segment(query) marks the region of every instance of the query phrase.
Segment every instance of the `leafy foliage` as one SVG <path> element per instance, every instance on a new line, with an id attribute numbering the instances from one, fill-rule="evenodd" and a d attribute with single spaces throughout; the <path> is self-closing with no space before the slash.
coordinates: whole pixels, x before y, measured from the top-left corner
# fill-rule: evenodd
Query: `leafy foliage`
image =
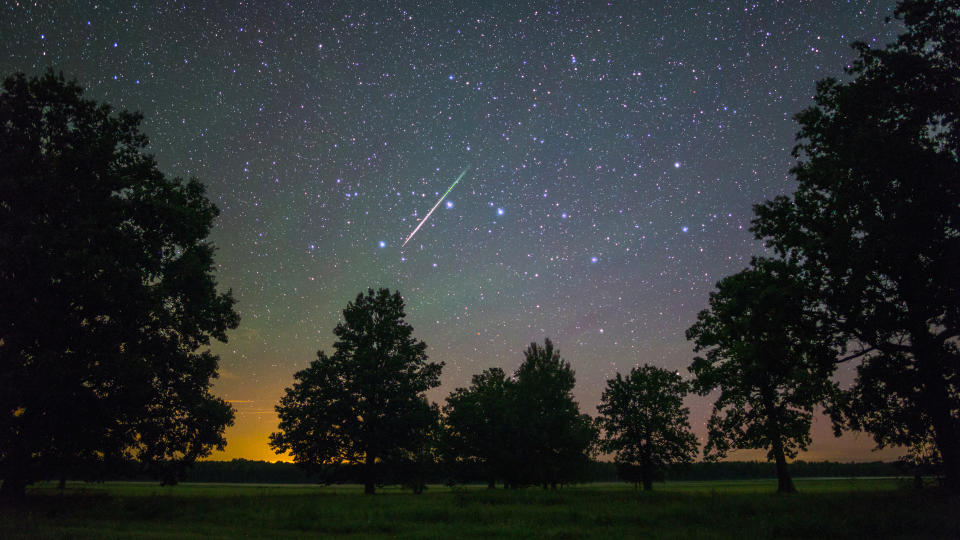
<path id="1" fill-rule="evenodd" d="M 413 337 L 413 328 L 404 319 L 404 303 L 400 293 L 382 289 L 375 292 L 370 288 L 367 294 L 360 293 L 343 311 L 343 320 L 335 328 L 335 353 L 328 357 L 322 350 L 308 368 L 296 373 L 294 385 L 287 389 L 276 409 L 280 418 L 279 431 L 270 435 L 270 445 L 279 453 L 290 451 L 297 463 L 309 468 L 322 468 L 347 463 L 364 463 L 366 472 L 365 492 L 373 493 L 381 473 L 377 471 L 377 464 L 395 464 L 421 457 L 438 411 L 428 403 L 423 392 L 438 385 L 443 363 L 428 363 L 425 343 Z"/>
<path id="2" fill-rule="evenodd" d="M 572 395 L 576 377 L 569 363 L 562 359 L 550 340 L 546 339 L 543 346 L 533 342 L 525 351 L 525 359 L 512 378 L 507 378 L 500 368 L 489 369 L 474 377 L 470 388 L 455 390 L 448 398 L 444 410 L 447 429 L 449 459 L 462 464 L 478 463 L 482 465 L 489 485 L 493 486 L 496 478 L 502 478 L 507 485 L 515 488 L 523 485 L 538 484 L 545 487 L 575 480 L 589 465 L 597 434 L 591 418 L 581 413 Z"/>
<path id="3" fill-rule="evenodd" d="M 917 0 L 900 2 L 896 12 L 908 29 L 897 42 L 881 50 L 857 43 L 858 58 L 849 71 L 854 80 L 843 83 L 830 79 L 818 82 L 815 105 L 797 115 L 801 128 L 794 154 L 801 159 L 793 169 L 799 185 L 792 197 L 778 197 L 757 207 L 753 231 L 780 252 L 800 261 L 841 331 L 869 354 L 863 359 L 856 386 L 846 407 L 834 407 L 835 416 L 857 429 L 871 430 L 878 444 L 913 444 L 924 440 L 932 427 L 951 488 L 960 491 L 960 274 L 960 98 L 960 1 Z"/>
<path id="4" fill-rule="evenodd" d="M 562 358 L 548 337 L 542 346 L 534 342 L 524 351 L 525 359 L 515 373 L 514 401 L 515 420 L 522 431 L 516 445 L 523 458 L 522 469 L 515 472 L 518 478 L 527 483 L 538 483 L 544 486 L 575 478 L 575 474 L 586 465 L 596 439 L 596 431 L 591 418 L 587 415 L 581 414 L 572 394 L 575 383 L 575 374 L 569 363 Z"/>
<path id="5" fill-rule="evenodd" d="M 709 436 L 704 455 L 709 458 L 723 457 L 730 449 L 763 448 L 768 449 L 768 458 L 776 461 L 780 482 L 779 491 L 794 491 L 787 471 L 785 458 L 794 456 L 809 445 L 813 408 L 836 390 L 829 380 L 836 354 L 833 335 L 824 325 L 798 267 L 784 260 L 754 259 L 750 268 L 718 281 L 717 291 L 710 294 L 710 308 L 699 313 L 697 321 L 687 332 L 687 338 L 693 340 L 697 352 L 706 351 L 706 355 L 697 357 L 689 368 L 695 377 L 694 388 L 702 396 L 720 390 L 708 424 Z"/>
<path id="6" fill-rule="evenodd" d="M 443 411 L 446 428 L 444 450 L 448 454 L 447 461 L 452 461 L 457 469 L 459 464 L 476 465 L 480 467 L 489 485 L 493 486 L 498 478 L 510 476 L 511 464 L 517 461 L 515 441 L 519 438 L 519 428 L 516 424 L 511 401 L 514 382 L 499 368 L 490 368 L 472 377 L 470 388 L 458 388 L 447 397 Z"/>
<path id="7" fill-rule="evenodd" d="M 5 495 L 21 496 L 26 482 L 54 475 L 61 476 L 85 467 L 92 476 L 118 458 L 134 458 L 171 483 L 186 466 L 226 444 L 222 432 L 234 420 L 231 406 L 210 394 L 210 384 L 217 375 L 218 358 L 205 349 L 211 338 L 226 342 L 226 330 L 237 326 L 239 319 L 230 293 L 218 294 L 213 274 L 213 247 L 205 240 L 218 213 L 198 181 L 164 177 L 153 158 L 143 152 L 149 141 L 138 129 L 142 117 L 84 99 L 80 86 L 50 72 L 43 77 L 27 79 L 22 73 L 5 79 L 0 101 L 0 317 L 0 471 Z"/>
<path id="8" fill-rule="evenodd" d="M 600 446 L 605 452 L 614 452 L 619 471 L 629 475 L 628 480 L 643 484 L 645 490 L 650 490 L 655 479 L 663 478 L 665 469 L 672 466 L 691 462 L 698 452 L 697 440 L 691 431 L 688 419 L 689 409 L 683 407 L 683 399 L 688 390 L 688 384 L 676 373 L 649 365 L 633 368 L 627 378 L 618 373 L 608 381 L 597 410 L 600 414 L 598 421 L 605 434 Z"/>

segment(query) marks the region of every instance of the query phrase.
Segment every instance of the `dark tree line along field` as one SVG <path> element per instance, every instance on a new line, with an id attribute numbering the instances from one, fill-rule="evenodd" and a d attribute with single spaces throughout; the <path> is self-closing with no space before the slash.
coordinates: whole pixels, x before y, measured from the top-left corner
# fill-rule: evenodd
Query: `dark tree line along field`
<path id="1" fill-rule="evenodd" d="M 324 480 L 292 463 L 258 461 L 238 459 L 229 461 L 199 461 L 183 476 L 183 483 L 250 483 L 309 484 Z M 775 466 L 769 462 L 751 461 L 739 461 L 719 462 L 695 462 L 684 467 L 670 470 L 664 480 L 669 481 L 690 481 L 768 479 L 776 478 Z M 845 463 L 825 461 L 821 462 L 794 461 L 790 465 L 792 476 L 799 478 L 809 478 L 903 477 L 909 474 L 900 464 L 884 462 L 855 462 Z M 617 482 L 622 481 L 618 473 L 616 464 L 610 462 L 592 461 L 587 465 L 579 483 Z M 149 481 L 150 477 L 138 471 L 138 466 L 134 463 L 125 468 L 120 468 L 102 480 Z M 344 467 L 339 476 L 329 479 L 335 483 L 354 484 L 362 483 L 362 471 Z M 450 480 L 448 472 L 439 467 L 425 478 L 428 484 L 445 485 Z M 471 472 L 467 470 L 462 478 L 466 484 L 486 485 L 487 481 L 481 469 Z"/>

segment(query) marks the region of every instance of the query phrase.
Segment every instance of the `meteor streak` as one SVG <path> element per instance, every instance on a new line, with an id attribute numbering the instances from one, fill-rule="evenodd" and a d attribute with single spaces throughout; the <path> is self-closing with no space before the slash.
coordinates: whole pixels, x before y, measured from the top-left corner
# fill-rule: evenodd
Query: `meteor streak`
<path id="1" fill-rule="evenodd" d="M 437 202 L 424 217 L 404 242 L 401 247 L 405 246 L 419 230 L 438 206 L 443 202 L 444 198 L 448 195 L 470 168 L 469 164 L 460 174 L 453 183 L 440 198 Z"/>

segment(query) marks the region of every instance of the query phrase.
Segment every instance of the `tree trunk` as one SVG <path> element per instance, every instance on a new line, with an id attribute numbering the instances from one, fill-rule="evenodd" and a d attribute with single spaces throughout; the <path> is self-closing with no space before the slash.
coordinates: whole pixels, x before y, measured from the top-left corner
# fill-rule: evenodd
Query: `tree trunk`
<path id="1" fill-rule="evenodd" d="M 782 447 L 781 441 L 777 438 L 773 444 L 773 450 L 775 459 L 778 482 L 778 493 L 795 493 L 796 489 L 788 471 L 786 459 Z"/>
<path id="2" fill-rule="evenodd" d="M 936 444 L 941 456 L 944 475 L 944 484 L 948 491 L 955 494 L 960 494 L 960 441 L 955 422 L 947 410 L 945 401 L 942 407 L 936 406 L 929 411 L 934 430 Z M 945 391 L 941 383 L 941 389 Z"/>
<path id="3" fill-rule="evenodd" d="M 928 394 L 928 398 L 924 400 L 933 427 L 936 446 L 941 456 L 944 475 L 944 485 L 951 493 L 960 494 L 960 434 L 957 429 L 956 423 L 949 412 L 949 400 L 945 383 L 937 372 L 925 377 L 926 387 L 924 394 Z"/>
<path id="4" fill-rule="evenodd" d="M 917 346 L 915 354 L 923 387 L 920 398 L 921 404 L 929 416 L 934 432 L 934 440 L 941 457 L 944 474 L 944 484 L 947 490 L 955 494 L 960 494 L 960 432 L 950 412 L 951 400 L 945 379 L 946 371 L 943 366 L 944 354 L 941 348 L 933 342 L 925 325 L 918 325 L 911 335 L 911 339 Z"/>
<path id="5" fill-rule="evenodd" d="M 364 466 L 364 495 L 375 495 L 375 482 L 376 478 L 375 473 L 375 462 L 376 458 L 374 454 L 369 451 L 367 451 L 366 458 Z"/>
<path id="6" fill-rule="evenodd" d="M 653 487 L 653 473 L 651 464 L 651 460 L 647 454 L 647 448 L 646 446 L 642 448 L 641 467 L 641 478 L 644 491 L 652 491 Z"/>
<path id="7" fill-rule="evenodd" d="M 781 433 L 780 416 L 774 399 L 775 391 L 768 385 L 764 385 L 761 390 L 763 403 L 767 420 L 766 428 L 775 462 L 778 481 L 777 493 L 795 493 L 796 489 L 788 470 L 783 445 L 783 438 Z"/>
<path id="8" fill-rule="evenodd" d="M 652 475 L 646 470 L 642 471 L 642 483 L 644 491 L 652 491 L 653 487 Z"/>
<path id="9" fill-rule="evenodd" d="M 495 489 L 496 487 L 496 482 L 495 478 L 491 478 L 489 479 L 488 480 L 488 486 L 487 484 L 488 489 Z"/>

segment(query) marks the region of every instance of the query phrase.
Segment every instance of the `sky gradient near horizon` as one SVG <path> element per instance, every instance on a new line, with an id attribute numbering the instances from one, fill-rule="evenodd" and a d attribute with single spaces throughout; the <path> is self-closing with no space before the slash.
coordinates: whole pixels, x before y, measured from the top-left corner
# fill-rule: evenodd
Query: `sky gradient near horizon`
<path id="1" fill-rule="evenodd" d="M 763 247 L 749 231 L 753 205 L 792 190 L 793 115 L 810 104 L 818 78 L 843 77 L 856 39 L 878 47 L 893 40 L 900 27 L 883 19 L 892 15 L 893 1 L 852 0 L 831 2 L 522 2 L 489 6 L 471 2 L 113 2 L 36 5 L 5 0 L 0 15 L 0 32 L 7 47 L 0 58 L 0 73 L 62 71 L 88 89 L 87 97 L 144 113 L 143 127 L 163 173 L 203 180 L 221 213 L 213 233 L 220 286 L 233 289 L 242 322 L 216 350 L 221 359 L 221 377 L 214 390 L 237 408 L 236 425 L 227 431 L 228 448 L 213 458 L 277 459 L 266 443 L 277 422 L 273 409 L 294 373 L 331 346 L 339 313 L 358 293 L 372 286 L 401 291 L 415 335 L 426 342 L 431 360 L 445 362 L 441 387 L 429 393 L 436 402 L 488 366 L 515 370 L 528 343 L 550 337 L 576 371 L 580 409 L 592 415 L 607 379 L 644 362 L 686 373 L 694 352 L 684 336 L 719 279 L 743 269 Z M 867 434 L 833 439 L 828 420 L 816 420 L 813 448 L 800 459 L 869 460 L 896 457 L 896 450 L 875 454 Z M 691 421 L 702 442 L 711 401 L 690 397 Z M 467 167 L 462 177 L 415 235 L 409 236 Z M 839 377 L 850 381 L 851 366 L 843 366 Z"/>

